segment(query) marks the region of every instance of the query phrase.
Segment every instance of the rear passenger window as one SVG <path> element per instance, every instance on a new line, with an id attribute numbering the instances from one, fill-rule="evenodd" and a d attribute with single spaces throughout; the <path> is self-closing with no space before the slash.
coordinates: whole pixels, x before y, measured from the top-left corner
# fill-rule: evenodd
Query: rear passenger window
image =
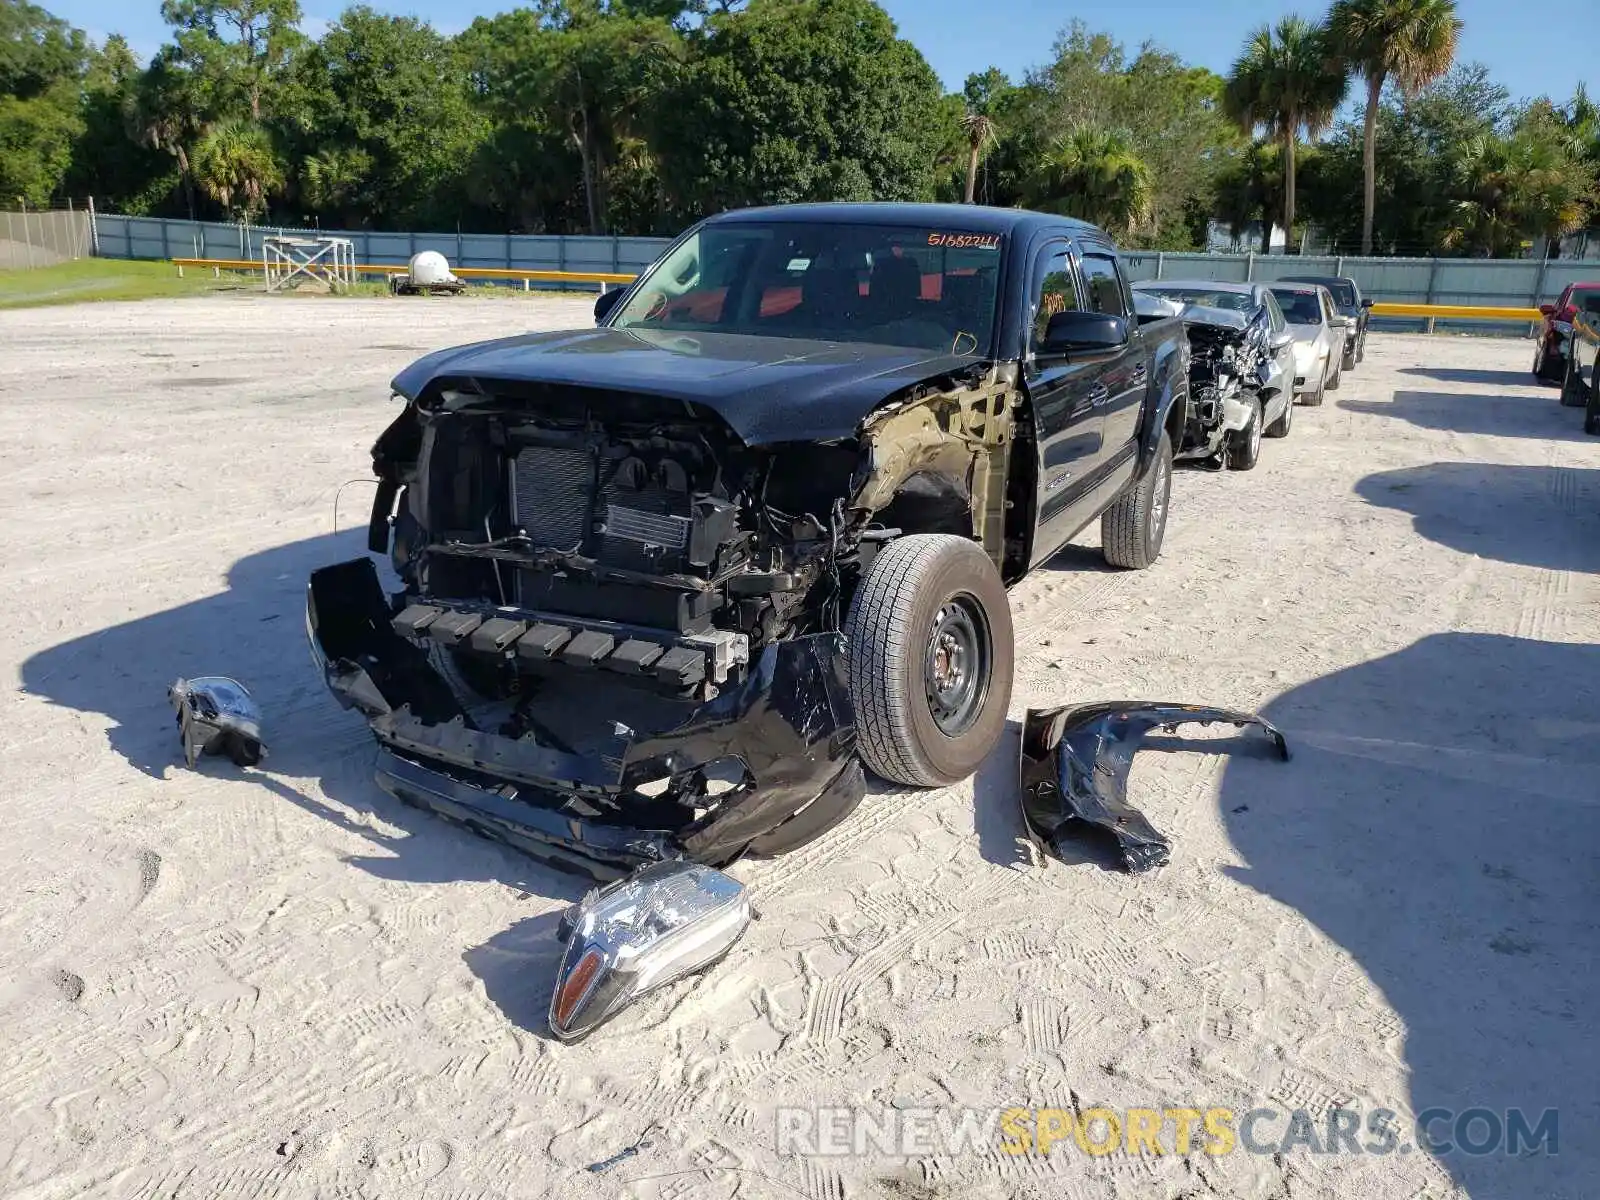
<path id="1" fill-rule="evenodd" d="M 1030 337 L 1030 349 L 1037 350 L 1042 343 L 1050 318 L 1060 312 L 1082 310 L 1087 307 L 1080 294 L 1067 247 L 1063 245 L 1050 253 L 1044 262 L 1035 297 L 1034 312 Z"/>
<path id="2" fill-rule="evenodd" d="M 1101 255 L 1085 254 L 1082 260 L 1085 287 L 1088 294 L 1089 307 L 1092 311 L 1124 317 L 1129 315 L 1115 260 Z"/>

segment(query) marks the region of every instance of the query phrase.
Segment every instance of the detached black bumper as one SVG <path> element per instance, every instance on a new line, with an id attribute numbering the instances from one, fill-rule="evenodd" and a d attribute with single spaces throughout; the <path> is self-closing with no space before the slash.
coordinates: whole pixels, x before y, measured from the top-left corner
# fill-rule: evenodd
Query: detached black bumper
<path id="1" fill-rule="evenodd" d="M 424 651 L 392 629 L 393 613 L 369 558 L 316 570 L 309 583 L 306 620 L 310 644 L 330 689 L 342 705 L 363 712 L 380 745 L 377 781 L 388 792 L 557 865 L 609 880 L 649 862 L 681 857 L 719 866 L 748 851 L 816 836 L 847 816 L 865 792 L 838 634 L 817 634 L 769 645 L 752 664 L 747 678 L 704 704 L 684 703 L 670 729 L 634 730 L 596 713 L 596 723 L 613 728 L 601 753 L 581 755 L 543 744 L 530 732 L 516 737 L 478 728 Z M 744 782 L 691 808 L 635 792 L 639 785 L 666 779 L 681 781 L 730 758 L 744 766 Z M 576 677 L 573 703 L 584 704 L 583 685 Z"/>

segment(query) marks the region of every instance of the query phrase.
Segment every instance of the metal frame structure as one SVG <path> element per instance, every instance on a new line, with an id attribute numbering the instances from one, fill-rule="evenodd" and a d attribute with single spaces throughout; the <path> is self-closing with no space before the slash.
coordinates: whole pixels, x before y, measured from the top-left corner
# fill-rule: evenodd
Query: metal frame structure
<path id="1" fill-rule="evenodd" d="M 341 237 L 268 235 L 262 237 L 262 264 L 266 280 L 266 290 L 270 292 L 284 289 L 302 278 L 320 281 L 334 291 L 344 290 L 355 282 L 353 243 L 351 239 Z"/>

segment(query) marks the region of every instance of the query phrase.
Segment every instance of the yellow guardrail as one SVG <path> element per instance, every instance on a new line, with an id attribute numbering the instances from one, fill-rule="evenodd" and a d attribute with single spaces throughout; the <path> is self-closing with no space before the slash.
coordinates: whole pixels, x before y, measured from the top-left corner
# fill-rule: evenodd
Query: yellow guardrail
<path id="1" fill-rule="evenodd" d="M 518 280 L 526 282 L 551 282 L 624 284 L 633 282 L 637 275 L 611 272 L 590 272 L 505 268 L 453 268 L 453 274 L 462 279 L 487 279 Z M 260 260 L 176 258 L 169 261 L 182 273 L 185 268 L 210 269 L 214 271 L 259 272 L 265 269 Z M 353 268 L 357 273 L 386 275 L 406 272 L 408 264 L 356 264 Z"/>
<path id="2" fill-rule="evenodd" d="M 1543 315 L 1537 308 L 1406 303 L 1374 302 L 1371 309 L 1373 316 L 1388 316 L 1448 319 L 1473 319 L 1507 321 L 1540 321 Z"/>

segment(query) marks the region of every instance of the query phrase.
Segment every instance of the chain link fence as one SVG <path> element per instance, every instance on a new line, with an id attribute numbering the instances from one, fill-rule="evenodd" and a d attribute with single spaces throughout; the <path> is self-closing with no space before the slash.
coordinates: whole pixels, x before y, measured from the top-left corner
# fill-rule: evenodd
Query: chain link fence
<path id="1" fill-rule="evenodd" d="M 0 211 L 0 269 L 29 269 L 45 267 L 92 255 L 94 241 L 92 213 L 76 209 L 33 211 L 20 207 L 16 210 Z"/>

